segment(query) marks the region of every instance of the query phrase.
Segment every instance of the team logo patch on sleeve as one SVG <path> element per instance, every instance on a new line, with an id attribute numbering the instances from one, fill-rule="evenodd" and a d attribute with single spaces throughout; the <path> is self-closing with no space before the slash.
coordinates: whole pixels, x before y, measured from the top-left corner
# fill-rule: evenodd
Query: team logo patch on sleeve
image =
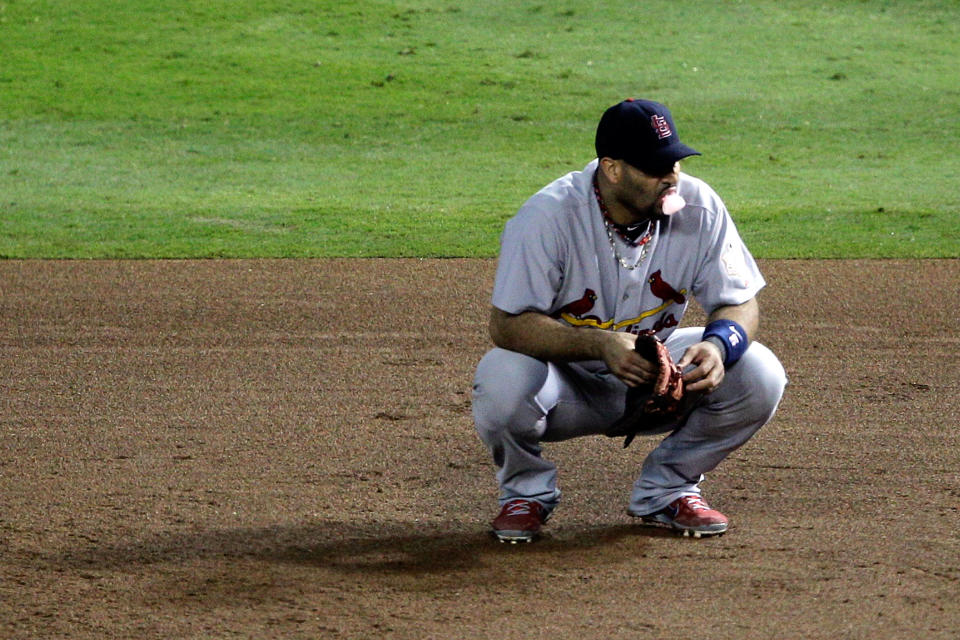
<path id="1" fill-rule="evenodd" d="M 726 275 L 743 283 L 745 287 L 749 286 L 749 274 L 742 251 L 733 245 L 733 243 L 728 243 L 725 247 L 721 255 L 721 259 Z"/>

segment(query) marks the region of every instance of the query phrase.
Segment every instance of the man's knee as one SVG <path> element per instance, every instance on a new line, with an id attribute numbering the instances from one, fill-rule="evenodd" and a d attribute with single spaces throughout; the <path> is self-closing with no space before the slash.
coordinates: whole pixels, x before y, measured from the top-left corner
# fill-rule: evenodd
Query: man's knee
<path id="1" fill-rule="evenodd" d="M 537 402 L 536 397 L 547 379 L 548 365 L 544 362 L 516 352 L 495 348 L 487 353 L 478 365 L 473 385 L 473 413 L 476 427 L 482 438 L 507 429 L 519 434 L 527 433 L 536 428 L 539 421 L 543 418 L 544 412 Z"/>
<path id="2" fill-rule="evenodd" d="M 788 382 L 785 370 L 777 357 L 766 347 L 759 343 L 753 343 L 735 367 L 744 387 L 752 398 L 751 404 L 757 407 L 759 411 L 767 413 L 771 416 L 779 404 Z"/>

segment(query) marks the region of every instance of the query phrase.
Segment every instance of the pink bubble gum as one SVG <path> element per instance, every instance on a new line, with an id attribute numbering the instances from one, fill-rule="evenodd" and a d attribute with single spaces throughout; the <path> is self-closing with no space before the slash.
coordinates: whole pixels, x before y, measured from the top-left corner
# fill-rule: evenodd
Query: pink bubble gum
<path id="1" fill-rule="evenodd" d="M 661 208 L 664 215 L 671 215 L 681 210 L 686 205 L 685 201 L 674 189 L 665 194 L 661 201 Z"/>

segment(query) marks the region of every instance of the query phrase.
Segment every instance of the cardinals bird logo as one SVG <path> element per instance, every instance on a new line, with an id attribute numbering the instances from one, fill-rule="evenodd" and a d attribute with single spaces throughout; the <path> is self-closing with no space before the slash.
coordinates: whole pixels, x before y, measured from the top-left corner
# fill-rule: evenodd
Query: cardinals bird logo
<path id="1" fill-rule="evenodd" d="M 661 274 L 661 270 L 657 270 L 648 279 L 652 293 L 658 297 L 665 301 L 671 301 L 681 305 L 685 303 L 686 299 L 684 294 L 675 290 L 672 286 L 663 280 Z"/>
<path id="2" fill-rule="evenodd" d="M 597 296 L 594 290 L 587 288 L 581 298 L 565 305 L 556 312 L 555 316 L 559 317 L 564 314 L 567 314 L 576 317 L 582 317 L 587 313 L 593 309 Z"/>

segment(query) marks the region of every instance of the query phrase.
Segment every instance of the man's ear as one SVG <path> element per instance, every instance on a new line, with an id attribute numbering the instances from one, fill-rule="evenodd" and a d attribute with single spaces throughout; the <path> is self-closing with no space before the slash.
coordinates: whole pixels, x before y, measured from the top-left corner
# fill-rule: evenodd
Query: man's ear
<path id="1" fill-rule="evenodd" d="M 623 172 L 622 161 L 607 157 L 599 159 L 599 167 L 607 181 L 614 184 L 618 184 L 620 182 Z"/>

